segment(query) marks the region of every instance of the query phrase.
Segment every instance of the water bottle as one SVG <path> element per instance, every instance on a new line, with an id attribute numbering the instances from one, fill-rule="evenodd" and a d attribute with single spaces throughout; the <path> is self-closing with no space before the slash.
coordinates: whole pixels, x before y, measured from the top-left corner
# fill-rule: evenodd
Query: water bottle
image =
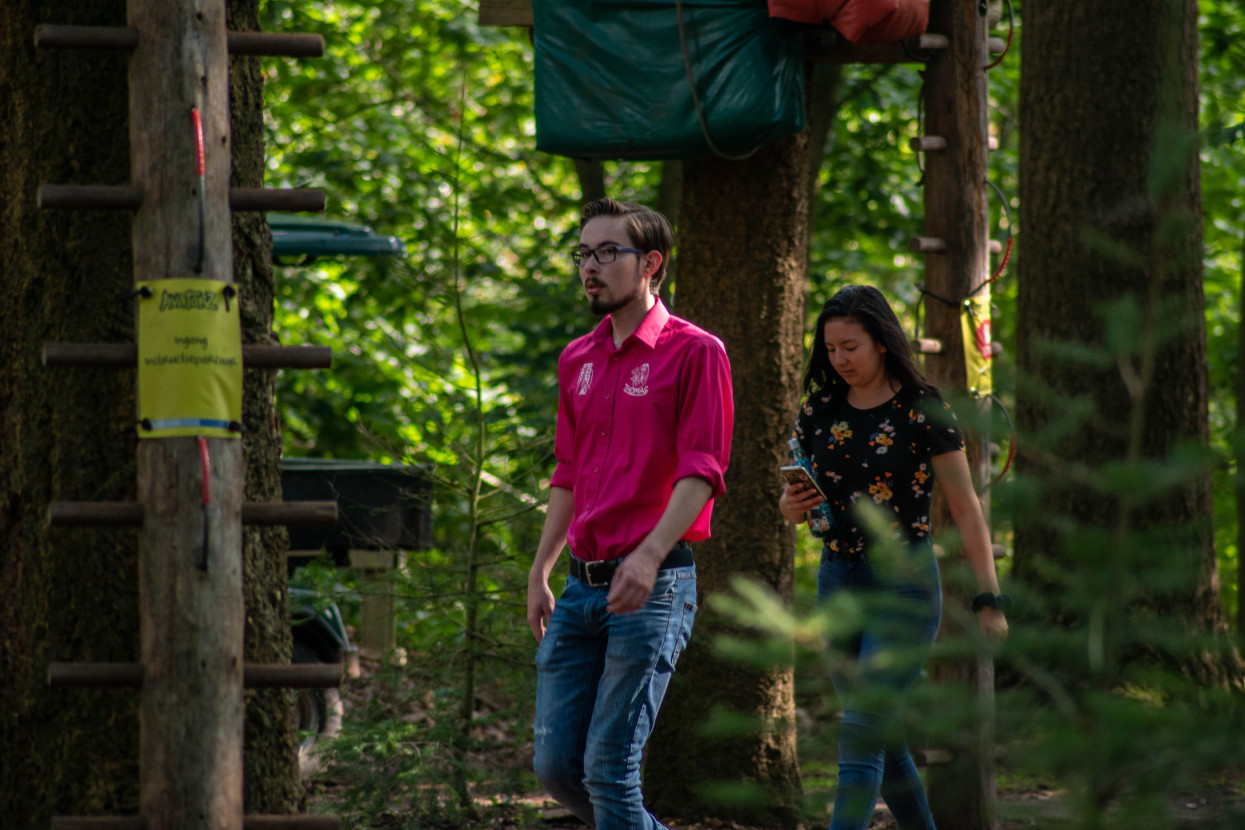
<path id="1" fill-rule="evenodd" d="M 813 535 L 819 538 L 824 538 L 830 535 L 834 524 L 827 502 L 821 502 L 806 513 L 809 528 Z M 798 439 L 793 437 L 788 443 L 792 463 L 803 467 L 816 482 L 817 478 L 810 459 L 803 449 Z"/>

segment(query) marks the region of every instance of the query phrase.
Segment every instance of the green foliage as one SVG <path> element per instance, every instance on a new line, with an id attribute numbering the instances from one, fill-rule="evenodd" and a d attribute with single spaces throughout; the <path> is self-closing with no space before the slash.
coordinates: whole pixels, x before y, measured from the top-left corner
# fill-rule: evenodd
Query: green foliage
<path id="1" fill-rule="evenodd" d="M 520 35 L 506 30 L 478 28 L 456 3 L 272 2 L 266 7 L 266 29 L 323 32 L 328 45 L 325 59 L 270 64 L 265 91 L 269 117 L 268 184 L 276 186 L 321 186 L 329 193 L 329 213 L 405 239 L 410 255 L 400 263 L 325 262 L 281 273 L 277 334 L 285 342 L 330 344 L 336 353 L 332 373 L 283 376 L 277 394 L 287 418 L 287 448 L 299 454 L 456 462 L 464 440 L 463 421 L 473 383 L 465 366 L 462 337 L 452 313 L 454 282 L 461 277 L 467 330 L 481 359 L 495 432 L 538 438 L 549 433 L 553 409 L 549 382 L 560 346 L 579 325 L 577 298 L 565 288 L 573 272 L 562 253 L 575 215 L 575 183 L 569 164 L 531 151 L 530 49 Z"/>
<path id="2" fill-rule="evenodd" d="M 818 197 L 811 207 L 813 232 L 809 258 L 810 310 L 812 318 L 840 285 L 861 271 L 904 311 L 919 303 L 920 258 L 907 252 L 907 240 L 920 234 L 923 219 L 920 156 L 908 148 L 908 139 L 919 135 L 918 106 L 921 79 L 918 68 L 908 67 L 845 66 L 840 105 L 818 179 Z"/>
<path id="3" fill-rule="evenodd" d="M 1241 36 L 1245 29 L 1245 11 L 1239 3 L 1204 2 L 1199 3 L 1201 40 L 1200 71 L 1203 145 L 1201 154 L 1206 312 L 1209 381 L 1212 389 L 1210 416 L 1212 442 L 1228 459 L 1240 458 L 1241 417 L 1233 403 L 1232 391 L 1239 365 L 1238 347 L 1242 304 L 1241 286 L 1245 267 L 1245 146 L 1245 50 Z M 1221 596 L 1228 617 L 1235 620 L 1240 599 L 1237 595 L 1240 552 L 1237 547 L 1237 513 L 1232 490 L 1240 487 L 1238 463 L 1234 459 L 1228 468 L 1215 473 L 1216 546 L 1219 556 Z"/>
<path id="4" fill-rule="evenodd" d="M 420 676 L 413 666 L 383 668 L 368 678 L 370 696 L 354 695 L 348 699 L 343 736 L 323 750 L 328 781 L 341 780 L 346 786 L 326 788 L 317 802 L 323 811 L 336 813 L 347 827 L 373 826 L 430 827 L 462 826 L 477 813 L 475 804 L 464 805 L 452 794 L 463 761 L 453 752 L 458 740 L 458 690 L 451 687 L 427 689 L 411 682 L 412 676 Z M 494 720 L 514 721 L 516 712 L 502 708 L 477 724 L 477 736 L 485 734 Z M 521 781 L 498 791 L 505 795 L 522 792 L 531 787 L 531 781 Z"/>

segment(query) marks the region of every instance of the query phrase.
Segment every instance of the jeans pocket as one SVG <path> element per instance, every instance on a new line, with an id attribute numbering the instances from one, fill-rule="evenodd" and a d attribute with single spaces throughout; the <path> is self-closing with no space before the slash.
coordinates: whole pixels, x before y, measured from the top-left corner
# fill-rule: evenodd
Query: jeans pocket
<path id="1" fill-rule="evenodd" d="M 670 661 L 672 669 L 676 666 L 680 656 L 689 641 L 698 607 L 694 602 L 686 601 L 683 605 L 683 609 L 680 618 L 674 646 L 671 653 Z"/>
<path id="2" fill-rule="evenodd" d="M 537 646 L 534 658 L 534 662 L 538 669 L 545 667 L 549 658 L 549 652 L 553 647 L 552 642 L 553 638 L 550 637 L 546 628 L 546 633 Z"/>

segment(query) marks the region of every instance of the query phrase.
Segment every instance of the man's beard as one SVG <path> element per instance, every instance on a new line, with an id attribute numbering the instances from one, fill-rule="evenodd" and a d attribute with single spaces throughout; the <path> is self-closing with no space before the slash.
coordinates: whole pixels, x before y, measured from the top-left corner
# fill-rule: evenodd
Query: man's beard
<path id="1" fill-rule="evenodd" d="M 611 314 L 627 305 L 639 296 L 639 292 L 635 291 L 630 296 L 618 298 L 604 298 L 600 296 L 590 297 L 590 310 L 595 314 L 602 317 Z"/>
<path id="2" fill-rule="evenodd" d="M 626 306 L 632 302 L 643 297 L 644 287 L 639 278 L 640 270 L 637 269 L 635 282 L 630 293 L 625 295 L 610 298 L 599 295 L 589 297 L 590 310 L 598 316 L 606 316 Z"/>

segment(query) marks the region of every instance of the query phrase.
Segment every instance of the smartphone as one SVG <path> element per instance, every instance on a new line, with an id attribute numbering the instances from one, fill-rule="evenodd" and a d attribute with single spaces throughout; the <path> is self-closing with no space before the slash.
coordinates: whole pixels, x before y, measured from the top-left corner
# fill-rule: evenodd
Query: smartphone
<path id="1" fill-rule="evenodd" d="M 800 466 L 782 466 L 779 471 L 784 480 L 790 484 L 803 483 L 813 488 L 820 494 L 822 498 L 828 500 L 825 494 L 810 475 L 806 469 Z"/>

